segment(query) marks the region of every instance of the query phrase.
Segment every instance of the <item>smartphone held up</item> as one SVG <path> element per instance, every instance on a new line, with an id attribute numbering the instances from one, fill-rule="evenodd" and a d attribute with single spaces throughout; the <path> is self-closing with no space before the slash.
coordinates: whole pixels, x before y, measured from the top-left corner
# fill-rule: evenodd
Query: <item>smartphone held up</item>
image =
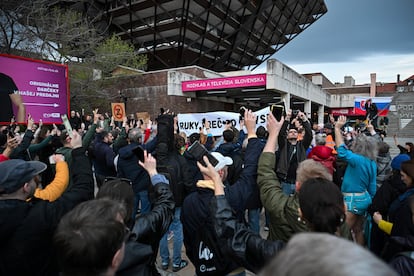
<path id="1" fill-rule="evenodd" d="M 64 115 L 61 115 L 61 119 L 62 119 L 64 126 L 70 138 L 73 138 L 73 134 L 71 125 L 68 118 L 66 114 L 62 114 Z"/>
<path id="2" fill-rule="evenodd" d="M 277 121 L 280 121 L 283 115 L 284 117 L 285 115 L 285 110 L 284 105 L 279 105 L 275 104 L 270 106 L 270 110 Z"/>

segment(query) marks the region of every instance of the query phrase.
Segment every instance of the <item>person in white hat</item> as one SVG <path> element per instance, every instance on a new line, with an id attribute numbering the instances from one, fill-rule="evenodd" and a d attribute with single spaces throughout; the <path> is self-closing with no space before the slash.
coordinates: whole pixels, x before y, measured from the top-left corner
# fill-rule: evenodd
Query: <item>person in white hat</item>
<path id="1" fill-rule="evenodd" d="M 221 242 L 217 240 L 213 226 L 212 217 L 209 206 L 214 196 L 214 182 L 208 175 L 203 174 L 204 179 L 197 182 L 197 190 L 186 197 L 182 207 L 181 220 L 183 225 L 184 239 L 184 243 L 187 255 L 194 265 L 196 275 L 205 275 L 214 271 L 215 275 L 224 275 L 241 273 L 245 270 L 240 265 L 232 260 L 230 256 L 226 255 L 226 247 Z M 239 179 L 232 185 L 225 185 L 226 197 L 230 204 L 235 211 L 239 220 L 243 220 L 247 202 L 251 195 L 256 184 L 258 160 L 263 148 L 263 143 L 256 137 L 256 115 L 250 110 L 245 111 L 245 126 L 247 130 L 248 143 L 245 154 L 244 167 Z M 234 162 L 230 157 L 226 157 L 217 152 L 210 153 L 218 162 L 214 167 L 223 182 L 226 183 L 226 179 L 228 172 L 228 166 Z M 211 243 L 208 242 L 215 239 L 215 242 Z"/>

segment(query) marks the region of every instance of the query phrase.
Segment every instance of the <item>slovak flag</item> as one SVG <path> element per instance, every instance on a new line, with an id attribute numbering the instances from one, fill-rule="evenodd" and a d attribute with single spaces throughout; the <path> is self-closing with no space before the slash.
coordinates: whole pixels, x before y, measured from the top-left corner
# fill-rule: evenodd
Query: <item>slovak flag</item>
<path id="1" fill-rule="evenodd" d="M 371 97 L 373 98 L 367 97 L 355 97 L 354 107 L 354 111 L 355 115 L 366 115 L 365 104 L 368 99 L 372 99 L 372 102 L 375 103 L 378 109 L 378 116 L 387 116 L 392 100 L 392 97 Z"/>

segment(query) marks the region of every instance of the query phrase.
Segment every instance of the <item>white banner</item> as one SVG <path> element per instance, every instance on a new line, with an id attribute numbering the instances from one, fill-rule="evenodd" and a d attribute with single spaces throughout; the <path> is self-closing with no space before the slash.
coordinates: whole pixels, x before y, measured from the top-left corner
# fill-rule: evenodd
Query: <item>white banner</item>
<path id="1" fill-rule="evenodd" d="M 226 122 L 229 119 L 232 125 L 240 130 L 239 119 L 240 114 L 232 112 L 218 111 L 219 112 L 196 113 L 182 114 L 178 114 L 178 123 L 179 131 L 187 134 L 185 135 L 190 135 L 193 133 L 199 133 L 203 126 L 202 122 L 204 118 L 210 122 L 210 131 L 213 136 L 221 136 L 225 128 Z M 266 121 L 267 115 L 270 111 L 269 106 L 258 111 L 254 112 L 257 116 L 256 127 L 262 126 L 266 127 Z"/>

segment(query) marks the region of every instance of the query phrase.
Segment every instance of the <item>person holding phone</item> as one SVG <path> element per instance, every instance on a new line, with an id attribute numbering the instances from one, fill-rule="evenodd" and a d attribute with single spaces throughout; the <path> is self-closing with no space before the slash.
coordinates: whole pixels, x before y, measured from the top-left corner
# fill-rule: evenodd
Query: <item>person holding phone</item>
<path id="1" fill-rule="evenodd" d="M 226 250 L 223 246 L 221 253 L 223 257 L 218 260 L 216 255 L 207 261 L 199 252 L 207 252 L 207 248 L 202 244 L 205 244 L 202 236 L 215 236 L 212 218 L 209 207 L 211 200 L 214 196 L 214 181 L 207 174 L 203 174 L 204 179 L 197 182 L 197 190 L 186 197 L 182 206 L 181 219 L 183 225 L 184 239 L 184 243 L 187 255 L 195 267 L 197 275 L 203 275 L 210 269 L 215 269 L 216 275 L 226 275 L 232 273 L 241 273 L 245 270 L 240 265 L 234 262 L 229 256 L 225 255 Z M 247 131 L 248 144 L 246 150 L 244 166 L 243 170 L 238 180 L 232 185 L 227 185 L 228 166 L 233 163 L 232 159 L 217 152 L 210 153 L 218 160 L 218 164 L 214 167 L 221 179 L 225 185 L 226 197 L 236 214 L 239 221 L 244 221 L 244 212 L 246 208 L 246 204 L 253 193 L 253 189 L 257 186 L 256 181 L 257 174 L 258 160 L 263 148 L 263 145 L 256 135 L 256 116 L 251 110 L 247 110 L 244 115 L 245 124 Z M 215 263 L 221 263 L 221 267 L 213 267 Z M 215 246 L 221 247 L 221 244 Z M 215 257 L 217 262 L 213 261 Z"/>
<path id="2" fill-rule="evenodd" d="M 147 214 L 151 209 L 151 204 L 149 199 L 148 190 L 150 183 L 150 177 L 144 168 L 138 164 L 138 160 L 144 157 L 144 148 L 151 152 L 155 149 L 156 139 L 152 139 L 148 144 L 142 144 L 142 130 L 139 128 L 133 128 L 129 130 L 127 139 L 128 145 L 119 149 L 119 156 L 117 166 L 117 176 L 130 179 L 132 183 L 132 187 L 135 195 L 134 202 L 134 207 L 132 213 L 133 219 L 135 222 L 135 217 L 137 213 L 140 202 L 141 208 L 141 214 Z"/>
<path id="3" fill-rule="evenodd" d="M 286 195 L 295 194 L 296 171 L 300 162 L 306 159 L 306 152 L 312 141 L 312 132 L 310 123 L 307 117 L 303 112 L 299 111 L 295 118 L 292 118 L 292 110 L 289 110 L 281 129 L 278 138 L 278 159 L 276 171 L 277 175 L 281 182 L 283 191 Z M 305 129 L 305 134 L 302 140 L 298 141 L 298 129 L 295 124 L 291 124 L 291 119 L 295 119 L 296 123 L 301 125 Z"/>

